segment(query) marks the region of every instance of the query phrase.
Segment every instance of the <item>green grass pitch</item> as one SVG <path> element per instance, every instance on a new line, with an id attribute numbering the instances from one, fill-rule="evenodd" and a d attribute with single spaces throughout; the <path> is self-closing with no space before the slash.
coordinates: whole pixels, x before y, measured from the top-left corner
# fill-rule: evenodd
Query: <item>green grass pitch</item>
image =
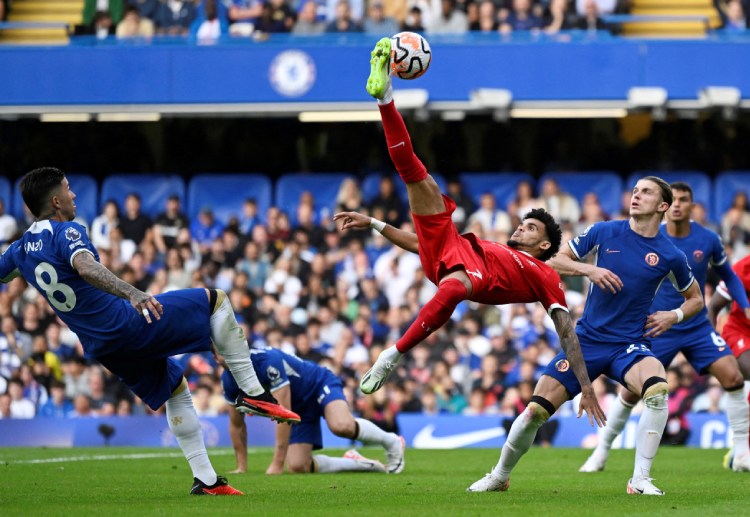
<path id="1" fill-rule="evenodd" d="M 89 449 L 47 449 L 15 448 L 0 450 L 0 513 L 3 517 L 38 515 L 48 516 L 199 515 L 283 515 L 298 516 L 317 515 L 458 516 L 504 515 L 564 517 L 593 515 L 611 517 L 626 515 L 659 516 L 747 516 L 750 506 L 750 473 L 734 473 L 720 467 L 724 451 L 681 448 L 661 448 L 652 473 L 658 486 L 667 492 L 665 497 L 627 496 L 626 483 L 632 472 L 633 451 L 614 451 L 605 472 L 584 475 L 576 471 L 589 452 L 578 449 L 532 449 L 521 461 L 511 479 L 510 491 L 503 493 L 466 494 L 466 487 L 485 474 L 497 460 L 499 449 L 407 450 L 406 470 L 400 475 L 357 473 L 342 474 L 265 476 L 264 471 L 271 457 L 271 449 L 251 450 L 249 474 L 228 476 L 231 484 L 249 494 L 245 497 L 188 497 L 192 478 L 187 463 L 176 449 L 101 448 Z M 218 473 L 225 473 L 234 467 L 233 454 L 227 449 L 212 449 L 209 454 Z M 364 455 L 379 458 L 383 451 L 362 449 Z M 341 455 L 341 450 L 326 450 L 330 455 Z"/>

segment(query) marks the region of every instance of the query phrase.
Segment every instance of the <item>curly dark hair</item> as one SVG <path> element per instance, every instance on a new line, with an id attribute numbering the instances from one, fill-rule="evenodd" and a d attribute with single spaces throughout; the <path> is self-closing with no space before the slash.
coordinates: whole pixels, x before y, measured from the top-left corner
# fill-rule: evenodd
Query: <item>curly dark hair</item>
<path id="1" fill-rule="evenodd" d="M 562 230 L 552 215 L 542 208 L 535 208 L 528 212 L 523 218 L 524 221 L 528 219 L 535 219 L 541 221 L 544 225 L 547 238 L 550 242 L 551 246 L 541 254 L 538 258 L 543 261 L 547 261 L 558 252 L 561 244 L 562 236 Z"/>
<path id="2" fill-rule="evenodd" d="M 53 190 L 59 187 L 65 175 L 61 170 L 53 167 L 44 167 L 35 169 L 25 175 L 20 182 L 20 188 L 23 200 L 31 212 L 35 217 L 39 217 L 42 211 L 47 205 L 49 201 L 49 197 Z"/>

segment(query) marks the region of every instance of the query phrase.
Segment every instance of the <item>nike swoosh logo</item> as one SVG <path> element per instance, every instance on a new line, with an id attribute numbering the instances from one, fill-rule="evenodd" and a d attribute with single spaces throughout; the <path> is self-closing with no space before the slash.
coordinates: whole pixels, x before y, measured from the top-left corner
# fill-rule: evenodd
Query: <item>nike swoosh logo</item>
<path id="1" fill-rule="evenodd" d="M 405 146 L 405 142 L 403 141 L 401 142 L 399 142 L 399 143 L 392 146 L 389 146 L 389 149 L 392 149 L 401 146 Z"/>
<path id="2" fill-rule="evenodd" d="M 612 250 L 608 249 L 607 248 L 606 253 L 618 253 L 621 251 L 619 250 Z"/>
<path id="3" fill-rule="evenodd" d="M 485 441 L 501 437 L 505 435 L 505 429 L 500 427 L 460 433 L 442 437 L 437 437 L 433 435 L 435 428 L 434 424 L 428 424 L 416 434 L 413 440 L 413 445 L 415 448 L 434 449 L 451 449 L 464 447 Z"/>

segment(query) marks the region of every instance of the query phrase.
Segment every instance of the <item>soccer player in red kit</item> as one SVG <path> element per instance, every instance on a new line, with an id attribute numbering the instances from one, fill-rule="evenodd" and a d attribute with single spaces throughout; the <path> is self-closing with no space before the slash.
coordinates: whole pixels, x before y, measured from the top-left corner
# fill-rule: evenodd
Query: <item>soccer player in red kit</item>
<path id="1" fill-rule="evenodd" d="M 399 247 L 419 254 L 426 276 L 439 287 L 435 296 L 423 306 L 417 318 L 393 347 L 386 348 L 361 380 L 360 389 L 368 394 L 380 389 L 403 355 L 448 321 L 456 306 L 465 299 L 494 305 L 541 301 L 553 321 L 576 378 L 583 389 L 579 417 L 585 409 L 593 426 L 594 419 L 601 425 L 605 419 L 592 388 L 571 317 L 568 312 L 559 275 L 544 262 L 560 249 L 561 230 L 552 217 L 543 209 L 535 209 L 527 214 L 506 245 L 480 239 L 472 234 L 459 235 L 450 217 L 456 206 L 453 200 L 441 194 L 438 186 L 414 153 L 408 132 L 401 116 L 394 105 L 389 70 L 390 38 L 382 38 L 376 46 L 371 61 L 372 70 L 367 86 L 368 93 L 377 99 L 391 159 L 407 187 L 409 202 L 415 224 L 416 234 L 404 231 L 359 213 L 345 212 L 335 214 L 334 220 L 343 222 L 342 230 L 374 228 Z M 545 400 L 535 396 L 530 403 L 551 414 L 555 409 Z"/>

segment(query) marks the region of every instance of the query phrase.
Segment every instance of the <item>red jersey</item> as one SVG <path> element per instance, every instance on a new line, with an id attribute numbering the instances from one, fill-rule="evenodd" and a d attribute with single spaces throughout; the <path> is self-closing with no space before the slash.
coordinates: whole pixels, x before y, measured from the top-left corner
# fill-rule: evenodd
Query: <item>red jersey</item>
<path id="1" fill-rule="evenodd" d="M 541 302 L 548 313 L 555 308 L 567 309 L 563 285 L 558 274 L 544 262 L 505 245 L 480 239 L 471 233 L 459 235 L 451 219 L 451 214 L 457 205 L 449 198 L 444 196 L 446 211 L 438 214 L 428 215 L 412 214 L 419 243 L 419 256 L 427 278 L 436 284 L 448 273 L 458 270 L 465 270 L 472 284 L 472 293 L 470 300 L 485 304 L 496 305 L 515 303 Z"/>
<path id="2" fill-rule="evenodd" d="M 736 302 L 732 302 L 730 313 L 722 330 L 722 336 L 726 333 L 739 334 L 746 336 L 750 338 L 750 322 L 745 315 L 744 309 L 743 311 Z M 750 254 L 733 265 L 733 269 L 743 284 L 746 291 L 750 292 Z M 727 299 L 731 300 L 731 297 L 723 281 L 716 290 Z"/>

